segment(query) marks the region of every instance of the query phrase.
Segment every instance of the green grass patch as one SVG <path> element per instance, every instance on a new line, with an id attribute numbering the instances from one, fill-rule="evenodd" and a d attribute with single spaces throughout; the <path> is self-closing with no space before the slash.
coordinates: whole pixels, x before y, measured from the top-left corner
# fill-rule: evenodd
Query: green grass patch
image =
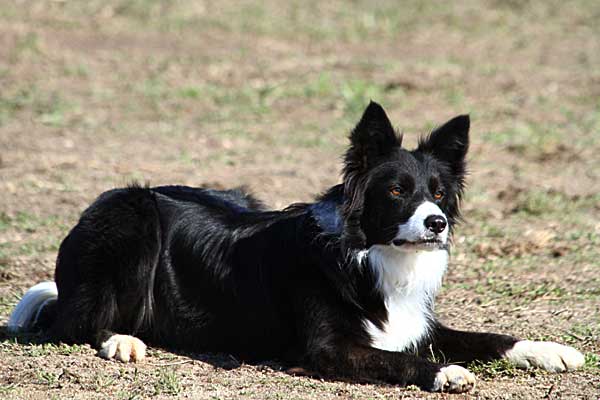
<path id="1" fill-rule="evenodd" d="M 154 390 L 156 395 L 164 394 L 174 396 L 178 395 L 182 390 L 182 385 L 180 381 L 179 377 L 174 369 L 163 368 L 159 370 L 157 379 L 154 384 Z"/>
<path id="2" fill-rule="evenodd" d="M 142 98 L 145 103 L 156 113 L 167 116 L 174 111 L 192 109 L 200 110 L 197 123 L 203 125 L 221 123 L 226 120 L 228 125 L 232 123 L 247 124 L 248 119 L 260 119 L 269 114 L 281 103 L 285 104 L 309 101 L 313 101 L 330 108 L 334 108 L 344 112 L 344 118 L 355 120 L 363 111 L 370 100 L 386 103 L 390 100 L 397 103 L 406 97 L 401 87 L 388 87 L 386 82 L 375 82 L 361 79 L 336 77 L 327 72 L 286 80 L 256 80 L 237 86 L 233 86 L 212 82 L 199 82 L 195 84 L 184 84 L 176 88 L 166 82 L 159 67 L 150 76 L 130 85 L 131 90 Z"/>
<path id="3" fill-rule="evenodd" d="M 51 225 L 58 220 L 57 216 L 44 217 L 40 217 L 36 215 L 27 212 L 19 211 L 10 221 L 10 225 L 16 229 L 30 233 L 34 232 L 38 229 L 42 227 Z"/>
<path id="4" fill-rule="evenodd" d="M 63 127 L 67 122 L 67 118 L 71 112 L 77 108 L 75 104 L 67 100 L 59 93 L 55 91 L 45 92 L 40 90 L 34 86 L 29 86 L 0 92 L 0 127 L 9 121 L 19 117 L 22 112 L 29 111 L 33 116 L 36 121 L 44 125 L 56 127 Z"/>
<path id="5" fill-rule="evenodd" d="M 444 95 L 446 102 L 454 108 L 459 108 L 464 106 L 466 100 L 464 92 L 459 88 L 453 86 L 445 89 Z"/>
<path id="6" fill-rule="evenodd" d="M 507 360 L 503 359 L 499 359 L 488 362 L 475 361 L 469 364 L 467 368 L 472 372 L 476 374 L 478 378 L 481 378 L 487 380 L 492 380 L 501 377 L 514 377 L 518 375 L 519 371 L 514 365 Z"/>
<path id="7" fill-rule="evenodd" d="M 590 370 L 597 371 L 595 372 L 600 372 L 600 355 L 595 353 L 591 353 L 589 352 L 585 354 L 585 361 L 584 368 Z"/>
<path id="8" fill-rule="evenodd" d="M 74 108 L 73 104 L 66 101 L 62 95 L 57 92 L 52 92 L 50 93 L 43 93 L 34 99 L 33 108 L 38 120 L 41 124 L 56 127 L 63 127 L 66 123 L 67 113 Z"/>
<path id="9" fill-rule="evenodd" d="M 100 373 L 95 376 L 93 384 L 94 390 L 97 392 L 102 392 L 113 385 L 117 380 L 117 377 L 113 375 L 102 373 Z"/>
<path id="10" fill-rule="evenodd" d="M 34 93 L 32 89 L 22 88 L 10 93 L 3 92 L 5 93 L 0 92 L 0 127 L 17 116 L 18 112 L 30 106 L 34 103 Z"/>
<path id="11" fill-rule="evenodd" d="M 33 233 L 45 229 L 57 228 L 61 230 L 65 230 L 69 228 L 58 215 L 38 215 L 23 211 L 20 211 L 11 216 L 5 213 L 0 213 L 0 231 L 6 231 L 10 229 L 13 229 L 20 232 Z"/>
<path id="12" fill-rule="evenodd" d="M 5 296 L 0 297 L 0 315 L 9 315 L 13 308 L 14 308 L 18 301 L 18 297 L 17 297 L 13 295 L 9 296 L 5 297 Z M 0 270 L 2 269 L 0 265 Z"/>
<path id="13" fill-rule="evenodd" d="M 24 36 L 19 37 L 14 46 L 8 58 L 11 63 L 17 63 L 23 58 L 27 56 L 32 56 L 34 57 L 42 54 L 39 37 L 37 33 L 33 32 L 26 32 Z"/>
<path id="14" fill-rule="evenodd" d="M 484 301 L 488 301 L 492 299 L 496 299 L 516 304 L 527 304 L 537 299 L 547 297 L 555 300 L 566 297 L 568 293 L 566 289 L 551 282 L 534 283 L 536 282 L 523 284 L 519 283 L 511 282 L 493 277 L 489 277 L 486 281 L 473 286 L 474 293 L 485 297 Z M 492 271 L 499 269 L 492 266 L 489 270 Z"/>
<path id="15" fill-rule="evenodd" d="M 308 80 L 302 89 L 304 97 L 309 98 L 318 98 L 329 97 L 333 95 L 337 90 L 337 86 L 335 83 L 331 74 L 326 72 L 324 73 L 320 73 L 316 78 Z"/>
<path id="16" fill-rule="evenodd" d="M 554 125 L 523 121 L 516 121 L 514 125 L 503 130 L 483 132 L 482 139 L 487 142 L 507 148 L 510 152 L 527 157 L 538 158 L 553 154 L 563 150 L 566 146 L 564 133 Z"/>
<path id="17" fill-rule="evenodd" d="M 10 217 L 5 213 L 4 212 L 0 212 L 0 232 L 1 232 L 9 228 L 12 225 L 10 224 L 11 220 Z"/>
<path id="18" fill-rule="evenodd" d="M 184 87 L 177 90 L 177 95 L 182 98 L 187 99 L 197 99 L 201 97 L 202 92 L 200 88 L 192 86 L 187 86 L 189 87 Z"/>
<path id="19" fill-rule="evenodd" d="M 64 68 L 64 74 L 68 77 L 87 78 L 90 76 L 90 72 L 88 67 L 85 64 L 81 63 L 80 64 L 74 65 L 66 65 Z"/>
<path id="20" fill-rule="evenodd" d="M 57 385 L 58 383 L 59 378 L 59 374 L 51 371 L 40 370 L 35 374 L 40 382 L 41 383 L 52 387 Z"/>
<path id="21" fill-rule="evenodd" d="M 17 388 L 17 384 L 15 383 L 8 383 L 10 384 L 1 383 L 0 386 L 0 395 L 6 395 L 10 394 Z"/>
<path id="22" fill-rule="evenodd" d="M 52 355 L 69 355 L 81 353 L 87 351 L 87 347 L 83 345 L 69 345 L 62 343 L 58 344 L 50 343 L 45 343 L 41 344 L 31 344 L 23 346 L 24 355 L 31 357 L 42 357 Z"/>
<path id="23" fill-rule="evenodd" d="M 537 217 L 559 213 L 563 214 L 568 213 L 580 214 L 584 209 L 592 210 L 600 204 L 600 194 L 595 194 L 587 196 L 569 196 L 564 193 L 553 190 L 543 190 L 535 189 L 518 193 L 516 198 L 514 207 L 512 211 Z"/>
<path id="24" fill-rule="evenodd" d="M 564 196 L 558 193 L 551 193 L 544 191 L 533 190 L 531 191 L 525 192 L 518 196 L 515 207 L 514 207 L 513 211 L 535 216 L 539 216 L 545 214 L 553 213 L 560 209 L 563 209 L 568 206 L 568 199 Z"/>
<path id="25" fill-rule="evenodd" d="M 351 115 L 360 115 L 370 100 L 383 99 L 384 90 L 382 86 L 369 82 L 361 80 L 351 80 L 343 83 L 340 89 L 340 93 L 344 103 L 344 110 Z"/>
<path id="26" fill-rule="evenodd" d="M 600 323 L 592 324 L 588 324 L 576 323 L 571 326 L 568 330 L 564 331 L 562 338 L 565 342 L 572 345 L 576 345 L 585 342 L 597 342 L 600 338 Z"/>

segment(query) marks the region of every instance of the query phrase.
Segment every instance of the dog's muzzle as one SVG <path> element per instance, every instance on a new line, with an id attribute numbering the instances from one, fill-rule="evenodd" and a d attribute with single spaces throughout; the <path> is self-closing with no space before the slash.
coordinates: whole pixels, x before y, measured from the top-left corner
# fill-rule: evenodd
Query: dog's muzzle
<path id="1" fill-rule="evenodd" d="M 391 244 L 396 247 L 410 248 L 431 249 L 445 248 L 447 243 L 448 235 L 448 223 L 447 219 L 440 208 L 436 204 L 427 201 L 419 205 L 412 216 L 406 223 L 399 225 L 396 237 L 392 240 Z"/>

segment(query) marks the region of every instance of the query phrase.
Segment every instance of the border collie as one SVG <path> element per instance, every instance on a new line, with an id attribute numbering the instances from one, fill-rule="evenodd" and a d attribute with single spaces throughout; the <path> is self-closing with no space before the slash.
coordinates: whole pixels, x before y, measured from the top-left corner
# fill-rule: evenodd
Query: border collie
<path id="1" fill-rule="evenodd" d="M 504 358 L 520 367 L 536 366 L 555 373 L 583 366 L 584 356 L 575 349 L 555 343 L 526 341 L 500 334 L 467 332 L 450 329 L 436 320 L 433 304 L 448 263 L 449 240 L 459 217 L 459 205 L 463 191 L 468 144 L 469 116 L 458 116 L 432 132 L 411 151 L 405 149 L 382 107 L 371 101 L 350 137 L 350 145 L 344 157 L 343 182 L 329 189 L 312 204 L 294 204 L 281 211 L 268 211 L 256 199 L 238 189 L 222 191 L 178 186 L 144 187 L 134 186 L 105 192 L 86 210 L 60 246 L 54 281 L 41 283 L 29 289 L 12 314 L 8 325 L 11 330 L 41 330 L 51 338 L 69 343 L 89 343 L 97 348 L 99 356 L 124 362 L 139 361 L 145 357 L 145 343 L 192 352 L 226 352 L 248 361 L 277 359 L 297 370 L 336 380 L 381 381 L 402 385 L 413 384 L 430 391 L 464 392 L 474 387 L 475 375 L 455 363 Z M 425 358 L 430 354 L 443 354 L 444 364 Z"/>

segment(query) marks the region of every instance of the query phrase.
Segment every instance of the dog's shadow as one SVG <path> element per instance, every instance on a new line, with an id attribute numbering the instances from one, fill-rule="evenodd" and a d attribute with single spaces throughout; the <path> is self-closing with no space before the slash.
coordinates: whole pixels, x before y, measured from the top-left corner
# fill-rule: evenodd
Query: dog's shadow
<path id="1" fill-rule="evenodd" d="M 186 358 L 190 360 L 197 361 L 211 365 L 214 369 L 234 370 L 243 366 L 244 365 L 251 365 L 260 369 L 268 369 L 276 371 L 286 371 L 286 368 L 282 364 L 275 361 L 263 360 L 265 361 L 259 361 L 241 360 L 231 354 L 221 353 L 195 353 L 181 350 L 176 348 L 160 347 L 151 347 L 150 358 L 154 354 L 153 350 L 159 350 L 168 352 Z M 159 361 L 152 364 L 159 365 L 163 364 Z M 164 364 L 168 365 L 170 361 L 165 361 Z"/>
<path id="2" fill-rule="evenodd" d="M 193 361 L 197 361 L 211 365 L 214 369 L 233 370 L 239 368 L 244 365 L 251 365 L 261 369 L 265 368 L 276 371 L 287 371 L 281 362 L 268 360 L 262 361 L 255 361 L 241 360 L 229 354 L 221 353 L 193 353 L 174 348 L 150 346 L 149 356 L 146 361 L 156 366 L 176 364 L 172 362 L 164 360 L 153 361 L 152 358 L 158 355 L 156 350 L 166 351 Z M 38 332 L 27 333 L 15 332 L 11 332 L 5 325 L 0 327 L 0 342 L 9 342 L 24 346 L 34 346 L 48 344 L 60 345 L 61 344 L 72 345 L 72 343 L 66 343 L 54 340 L 48 336 Z"/>

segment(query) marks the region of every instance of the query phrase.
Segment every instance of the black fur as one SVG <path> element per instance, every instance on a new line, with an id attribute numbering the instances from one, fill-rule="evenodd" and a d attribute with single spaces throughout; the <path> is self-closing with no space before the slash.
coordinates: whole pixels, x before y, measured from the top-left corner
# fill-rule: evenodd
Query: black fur
<path id="1" fill-rule="evenodd" d="M 240 190 L 222 191 L 175 186 L 149 188 L 136 186 L 104 192 L 84 213 L 60 246 L 55 278 L 59 292 L 57 303 L 43 312 L 39 320 L 57 340 L 98 344 L 114 332 L 133 335 L 151 344 L 197 352 L 226 352 L 248 360 L 278 359 L 292 366 L 300 366 L 326 377 L 368 381 L 376 380 L 431 389 L 441 366 L 416 354 L 429 354 L 430 345 L 454 362 L 499 358 L 517 339 L 501 335 L 458 332 L 434 323 L 432 334 L 422 340 L 418 353 L 392 352 L 373 348 L 363 321 L 367 320 L 381 328 L 389 316 L 380 293 L 376 288 L 376 275 L 364 259 L 361 263 L 356 253 L 377 244 L 389 245 L 397 225 L 407 221 L 422 201 L 433 201 L 444 211 L 451 227 L 459 217 L 459 203 L 463 191 L 469 124 L 468 116 L 459 116 L 431 133 L 414 151 L 406 151 L 382 108 L 372 102 L 351 135 L 351 146 L 346 153 L 342 184 L 330 189 L 314 203 L 293 205 L 281 211 L 266 211 L 259 202 Z M 402 195 L 390 198 L 390 187 L 396 188 Z M 445 194 L 440 201 L 433 198 L 437 190 Z"/>

